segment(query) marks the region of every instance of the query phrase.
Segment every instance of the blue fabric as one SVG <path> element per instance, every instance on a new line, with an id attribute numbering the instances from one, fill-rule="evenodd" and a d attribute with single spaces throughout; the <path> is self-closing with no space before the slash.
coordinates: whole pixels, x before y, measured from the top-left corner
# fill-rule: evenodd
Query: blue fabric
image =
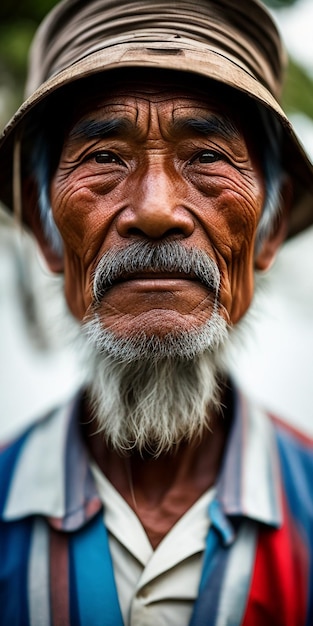
<path id="1" fill-rule="evenodd" d="M 208 534 L 201 583 L 200 581 L 199 596 L 195 604 L 190 624 L 190 626 L 214 626 L 217 615 L 218 602 L 222 587 L 220 582 L 224 577 L 224 573 L 227 562 L 228 552 L 227 548 L 221 545 L 221 537 L 218 530 L 212 527 Z"/>
<path id="2" fill-rule="evenodd" d="M 8 524 L 4 523 L 0 523 L 0 622 L 1 626 L 29 626 L 28 613 L 27 583 L 28 557 L 29 553 L 32 524 L 32 520 L 28 519 L 20 522 L 16 522 Z"/>
<path id="3" fill-rule="evenodd" d="M 103 515 L 100 514 L 79 532 L 70 536 L 70 550 L 71 574 L 75 578 L 70 583 L 70 589 L 74 585 L 71 595 L 71 608 L 74 624 L 85 626 L 123 626 L 123 622 L 118 599 L 108 541 L 107 532 L 103 523 Z M 76 615 L 80 616 L 79 622 Z M 77 601 L 77 607 L 73 606 Z"/>

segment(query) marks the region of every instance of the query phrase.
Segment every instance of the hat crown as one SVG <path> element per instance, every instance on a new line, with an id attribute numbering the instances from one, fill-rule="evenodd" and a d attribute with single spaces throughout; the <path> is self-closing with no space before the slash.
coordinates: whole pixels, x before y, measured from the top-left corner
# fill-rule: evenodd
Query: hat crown
<path id="1" fill-rule="evenodd" d="M 280 98 L 283 75 L 286 58 L 277 29 L 269 13 L 258 0 L 185 0 L 170 3 L 166 0 L 77 0 L 63 0 L 48 15 L 37 32 L 33 42 L 30 58 L 26 95 L 30 95 L 45 81 L 84 58 L 93 52 L 114 46 L 120 43 L 127 44 L 158 42 L 165 47 L 167 41 L 180 47 L 180 40 L 188 41 L 196 46 L 206 44 L 208 48 L 228 57 L 266 87 L 276 99 Z"/>

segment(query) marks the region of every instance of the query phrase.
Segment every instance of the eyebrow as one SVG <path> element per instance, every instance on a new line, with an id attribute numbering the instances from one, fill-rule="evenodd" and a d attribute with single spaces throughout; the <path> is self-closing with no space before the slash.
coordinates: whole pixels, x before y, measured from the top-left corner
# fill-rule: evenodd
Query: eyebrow
<path id="1" fill-rule="evenodd" d="M 174 120 L 173 125 L 173 129 L 177 132 L 184 130 L 190 130 L 195 132 L 202 136 L 218 135 L 228 140 L 237 138 L 239 137 L 239 133 L 238 129 L 231 120 L 225 117 L 220 117 L 212 114 L 209 118 L 187 118 Z"/>
<path id="2" fill-rule="evenodd" d="M 132 126 L 131 122 L 127 119 L 123 118 L 112 118 L 114 119 L 100 120 L 84 120 L 76 124 L 71 130 L 68 138 L 74 141 L 87 140 L 100 138 L 106 138 L 114 136 L 120 136 L 129 131 Z"/>
<path id="3" fill-rule="evenodd" d="M 133 133 L 135 128 L 132 122 L 126 118 L 121 117 L 104 120 L 96 120 L 92 119 L 80 121 L 73 127 L 69 133 L 69 139 L 73 141 L 77 141 L 117 137 L 122 137 L 129 133 Z M 200 135 L 206 137 L 214 135 L 222 137 L 227 140 L 235 139 L 239 137 L 239 132 L 235 125 L 229 118 L 216 115 L 211 115 L 206 118 L 201 117 L 183 118 L 177 119 L 172 122 L 172 132 L 179 134 L 183 131 L 195 132 Z"/>

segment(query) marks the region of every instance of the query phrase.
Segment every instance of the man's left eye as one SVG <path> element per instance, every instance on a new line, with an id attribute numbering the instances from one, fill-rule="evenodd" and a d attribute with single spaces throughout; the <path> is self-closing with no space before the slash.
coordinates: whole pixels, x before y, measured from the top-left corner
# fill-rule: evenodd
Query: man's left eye
<path id="1" fill-rule="evenodd" d="M 120 165 L 124 165 L 124 162 L 114 153 L 110 151 L 102 151 L 94 154 L 95 161 L 100 164 L 112 164 L 114 163 Z"/>
<path id="2" fill-rule="evenodd" d="M 189 164 L 192 164 L 198 161 L 201 163 L 212 163 L 222 159 L 222 155 L 218 152 L 211 150 L 204 150 L 197 154 L 191 159 L 190 158 Z"/>

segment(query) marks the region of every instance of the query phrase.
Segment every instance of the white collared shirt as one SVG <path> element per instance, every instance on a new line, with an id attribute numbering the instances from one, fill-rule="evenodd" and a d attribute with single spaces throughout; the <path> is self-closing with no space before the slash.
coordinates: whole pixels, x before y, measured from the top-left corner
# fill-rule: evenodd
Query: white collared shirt
<path id="1" fill-rule="evenodd" d="M 198 594 L 203 554 L 210 521 L 208 515 L 208 507 L 214 495 L 214 488 L 209 490 L 186 512 L 169 532 L 154 551 L 145 532 L 136 514 L 103 474 L 93 461 L 91 467 L 99 493 L 105 507 L 104 521 L 109 533 L 109 541 L 121 610 L 125 626 L 188 626 L 190 620 L 194 602 Z"/>

